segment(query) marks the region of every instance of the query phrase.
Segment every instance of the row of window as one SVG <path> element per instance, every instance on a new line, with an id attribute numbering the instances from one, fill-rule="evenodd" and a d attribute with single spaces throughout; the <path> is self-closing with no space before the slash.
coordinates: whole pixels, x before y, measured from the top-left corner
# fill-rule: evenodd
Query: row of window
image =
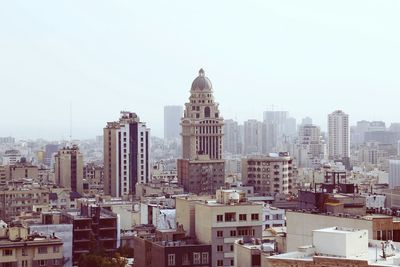
<path id="1" fill-rule="evenodd" d="M 250 236 L 255 236 L 255 230 L 253 229 L 238 229 L 237 231 L 235 230 L 230 230 L 229 236 L 231 237 L 242 236 L 247 236 L 252 235 Z M 217 231 L 217 237 L 219 237 L 223 238 L 224 236 L 224 234 L 222 230 L 218 230 L 220 231 Z"/>
<path id="2" fill-rule="evenodd" d="M 203 253 L 197 252 L 193 252 L 193 264 L 209 264 L 209 253 L 207 252 L 201 252 Z M 167 261 L 168 266 L 175 266 L 176 264 L 176 255 L 174 254 L 168 254 L 168 263 Z M 182 257 L 182 265 L 189 265 L 191 264 L 190 262 L 189 255 L 188 253 L 184 253 Z"/>
<path id="3" fill-rule="evenodd" d="M 230 212 L 226 213 L 224 215 L 220 214 L 217 215 L 217 222 L 229 222 L 236 221 L 236 213 L 234 212 Z M 256 221 L 259 220 L 259 215 L 258 213 L 255 213 L 251 214 L 251 219 L 252 221 Z M 247 221 L 247 214 L 239 214 L 239 221 Z"/>

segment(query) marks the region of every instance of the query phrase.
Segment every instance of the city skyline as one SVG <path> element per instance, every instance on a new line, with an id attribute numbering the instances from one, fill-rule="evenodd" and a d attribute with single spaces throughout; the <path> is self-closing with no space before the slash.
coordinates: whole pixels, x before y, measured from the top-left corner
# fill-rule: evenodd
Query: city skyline
<path id="1" fill-rule="evenodd" d="M 286 110 L 299 121 L 308 115 L 325 131 L 327 127 L 326 115 L 340 108 L 350 115 L 350 126 L 361 120 L 382 120 L 387 123 L 399 120 L 392 108 L 397 102 L 400 81 L 396 78 L 400 60 L 400 37 L 395 33 L 400 22 L 398 16 L 399 2 L 389 1 L 384 4 L 369 1 L 336 2 L 330 5 L 316 1 L 275 3 L 260 1 L 249 5 L 237 3 L 203 1 L 201 5 L 176 1 L 160 2 L 158 8 L 149 3 L 119 3 L 81 4 L 78 11 L 72 2 L 41 1 L 33 3 L 5 2 L 0 10 L 0 27 L 3 33 L 0 37 L 0 89 L 4 99 L 19 99 L 18 104 L 13 101 L 4 101 L 0 107 L 3 116 L 0 136 L 11 135 L 21 139 L 29 138 L 68 139 L 70 134 L 70 113 L 72 113 L 72 137 L 76 139 L 91 138 L 101 133 L 104 122 L 114 119 L 121 110 L 129 110 L 137 113 L 150 127 L 154 136 L 163 136 L 163 106 L 186 103 L 191 82 L 200 68 L 204 68 L 213 83 L 215 97 L 219 100 L 221 112 L 225 119 L 236 119 L 240 122 L 249 119 L 262 119 L 262 112 L 274 105 L 276 110 Z M 228 3 L 231 10 L 224 9 Z"/>

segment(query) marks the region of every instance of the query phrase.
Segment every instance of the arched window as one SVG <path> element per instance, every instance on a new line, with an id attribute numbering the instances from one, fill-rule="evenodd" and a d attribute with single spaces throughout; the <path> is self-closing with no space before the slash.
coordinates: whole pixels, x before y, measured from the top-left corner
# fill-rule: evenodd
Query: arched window
<path id="1" fill-rule="evenodd" d="M 210 116 L 210 108 L 209 107 L 205 107 L 204 112 L 204 116 L 207 118 L 211 117 Z"/>

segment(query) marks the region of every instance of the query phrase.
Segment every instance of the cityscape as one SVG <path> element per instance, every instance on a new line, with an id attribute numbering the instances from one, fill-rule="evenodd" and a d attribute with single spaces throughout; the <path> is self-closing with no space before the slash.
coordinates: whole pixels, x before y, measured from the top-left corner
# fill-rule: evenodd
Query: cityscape
<path id="1" fill-rule="evenodd" d="M 298 98 L 290 89 L 264 88 L 267 93 L 239 87 L 222 89 L 254 78 L 244 62 L 232 64 L 237 72 L 230 75 L 217 71 L 211 60 L 197 60 L 195 51 L 187 55 L 192 75 L 187 78 L 186 71 L 179 72 L 180 50 L 169 52 L 177 58 L 163 74 L 143 65 L 149 76 L 131 73 L 145 84 L 170 83 L 164 77 L 174 74 L 184 86 L 178 90 L 185 100 L 181 103 L 173 91 L 134 87 L 125 96 L 122 88 L 107 89 L 106 98 L 102 99 L 103 71 L 98 73 L 98 93 L 86 99 L 84 90 L 58 91 L 54 82 L 55 94 L 62 94 L 63 101 L 58 103 L 56 95 L 43 97 L 39 88 L 31 100 L 29 94 L 18 93 L 16 87 L 4 87 L 7 82 L 21 83 L 9 71 L 0 82 L 2 100 L 0 139 L 0 267 L 186 267 L 279 267 L 400 266 L 400 113 L 397 106 L 382 107 L 399 98 L 398 93 L 388 96 L 353 90 L 342 96 L 344 102 L 336 102 L 340 89 L 318 89 L 319 96 L 304 93 L 304 98 Z M 108 21 L 116 6 L 96 6 L 93 14 L 72 4 L 65 4 L 66 10 L 80 11 L 95 21 Z M 179 17 L 193 7 L 174 0 L 172 6 L 159 5 Z M 5 8 L 27 12 L 35 27 L 45 27 L 22 3 Z M 273 3 L 257 3 L 258 7 L 272 16 L 279 14 Z M 283 5 L 284 15 L 281 22 L 297 24 L 288 6 Z M 117 6 L 121 21 L 132 11 L 130 3 Z M 269 90 L 281 91 L 288 103 L 274 103 L 274 93 L 268 98 Z M 202 30 L 213 31 L 207 22 L 187 21 L 189 27 L 205 25 Z M 232 106 L 234 91 L 242 90 L 247 97 L 237 99 L 237 104 Z M 74 78 L 67 65 L 61 65 L 65 72 L 65 83 Z M 152 18 L 161 24 L 166 17 L 157 10 Z M 60 110 L 66 109 L 70 114 L 56 123 Z M 232 5 L 235 11 L 247 10 L 248 4 Z M 209 8 L 202 6 L 192 15 L 196 18 Z M 142 50 L 153 49 L 150 35 Z M 5 39 L 14 37 L 5 30 L 7 37 L 0 37 L 0 51 Z M 379 118 L 386 107 L 394 114 Z M 155 22 L 146 21 L 128 26 L 151 25 Z M 363 100 L 376 102 L 364 110 Z M 48 124 L 48 128 L 33 129 L 35 124 Z M 263 102 L 264 110 L 258 111 L 257 101 Z M 216 3 L 215 9 L 221 12 L 229 3 L 221 7 Z M 93 119 L 85 129 L 85 116 Z M 237 31 L 243 36 L 253 28 Z M 26 109 L 31 113 L 20 116 L 19 111 Z M 90 82 L 89 74 L 77 71 Z M 24 105 L 33 101 L 36 109 Z M 103 126 L 92 129 L 99 120 Z M 52 105 L 59 105 L 59 110 L 52 111 Z M 44 115 L 38 111 L 48 105 Z M 365 14 L 383 6 L 376 5 Z M 258 11 L 251 9 L 250 14 L 259 15 Z M 182 42 L 179 36 L 171 36 L 178 42 Z M 245 76 L 240 82 L 239 71 Z M 97 12 L 105 17 L 93 16 Z M 226 13 L 220 16 L 231 19 Z"/>

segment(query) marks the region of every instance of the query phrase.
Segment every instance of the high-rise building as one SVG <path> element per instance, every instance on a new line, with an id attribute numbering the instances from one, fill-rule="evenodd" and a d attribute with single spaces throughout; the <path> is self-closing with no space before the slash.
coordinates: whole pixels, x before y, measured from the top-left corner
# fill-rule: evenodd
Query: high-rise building
<path id="1" fill-rule="evenodd" d="M 320 129 L 319 127 L 314 125 L 307 124 L 305 125 L 301 125 L 299 129 L 299 144 L 302 145 L 306 146 L 307 149 L 310 156 L 314 157 L 320 157 L 323 151 L 322 150 L 322 146 Z"/>
<path id="2" fill-rule="evenodd" d="M 302 120 L 301 125 L 303 125 L 312 124 L 313 122 L 311 117 L 304 117 Z"/>
<path id="3" fill-rule="evenodd" d="M 390 189 L 394 189 L 396 187 L 400 186 L 400 160 L 389 160 L 389 187 Z"/>
<path id="4" fill-rule="evenodd" d="M 263 123 L 259 121 L 252 119 L 244 122 L 244 152 L 247 154 L 259 153 L 258 154 L 262 153 L 263 139 Z"/>
<path id="5" fill-rule="evenodd" d="M 193 193 L 210 192 L 215 192 L 215 190 L 224 185 L 224 160 L 222 159 L 223 145 L 223 119 L 220 115 L 218 105 L 215 101 L 213 95 L 213 90 L 211 82 L 205 75 L 204 69 L 200 69 L 198 77 L 193 81 L 190 92 L 189 102 L 185 104 L 185 108 L 184 115 L 181 121 L 182 131 L 182 159 L 178 160 L 178 180 L 185 190 Z"/>
<path id="6" fill-rule="evenodd" d="M 55 178 L 56 184 L 66 188 L 71 189 L 71 191 L 77 192 L 81 194 L 83 193 L 83 156 L 79 149 L 75 144 L 71 147 L 65 147 L 59 150 L 55 157 Z"/>
<path id="7" fill-rule="evenodd" d="M 349 116 L 341 110 L 338 110 L 328 115 L 328 141 L 329 139 L 328 146 L 328 154 L 330 159 L 339 159 L 348 158 L 350 154 L 349 152 L 350 148 L 349 139 Z"/>
<path id="8" fill-rule="evenodd" d="M 51 166 L 52 164 L 52 159 L 54 154 L 56 154 L 59 148 L 59 145 L 55 144 L 47 144 L 45 147 L 45 153 L 43 163 L 48 166 Z"/>
<path id="9" fill-rule="evenodd" d="M 103 132 L 104 140 L 104 190 L 105 194 L 118 197 L 134 195 L 136 183 L 147 183 L 149 180 L 149 151 L 150 129 L 146 127 L 146 123 L 140 121 L 139 117 L 135 113 L 122 111 L 119 121 L 113 122 L 108 122 Z"/>
<path id="10" fill-rule="evenodd" d="M 182 117 L 183 111 L 183 110 L 182 106 L 175 105 L 171 105 L 169 106 L 165 106 L 164 109 L 164 138 L 165 140 L 169 140 L 178 139 L 180 135 L 180 122 Z"/>
<path id="11" fill-rule="evenodd" d="M 241 138 L 240 128 L 237 122 L 231 119 L 229 119 L 224 121 L 224 125 L 223 129 L 224 135 L 224 152 L 234 154 L 238 154 L 242 153 L 242 148 L 243 144 Z"/>

